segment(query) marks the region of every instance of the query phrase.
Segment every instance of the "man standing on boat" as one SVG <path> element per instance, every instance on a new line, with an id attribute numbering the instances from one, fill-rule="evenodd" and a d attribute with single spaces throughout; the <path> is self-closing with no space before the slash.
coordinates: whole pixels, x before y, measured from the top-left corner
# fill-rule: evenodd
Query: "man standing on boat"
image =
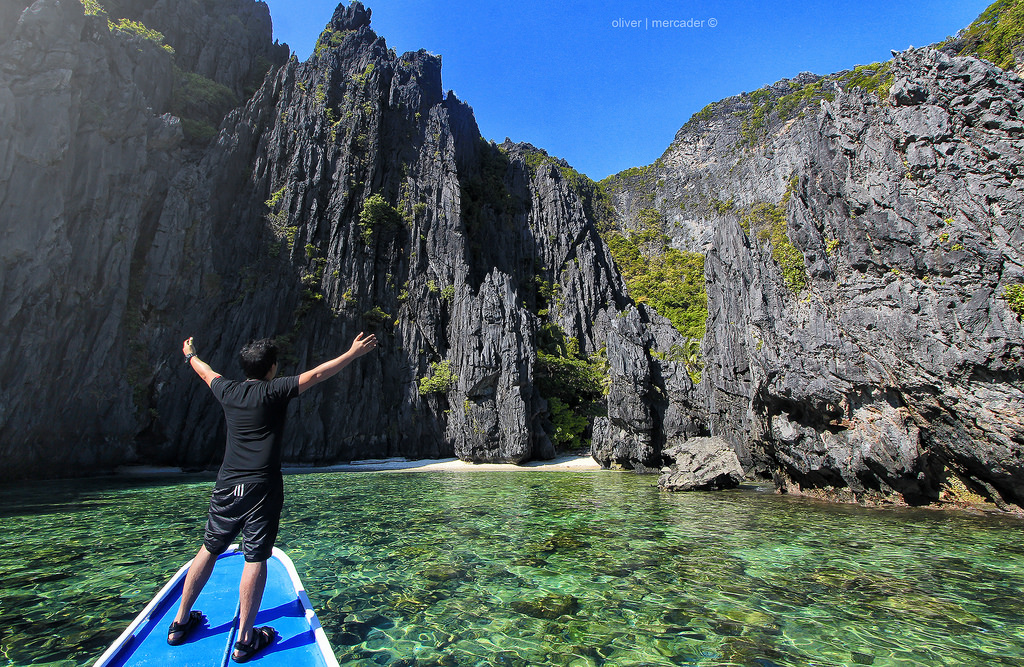
<path id="1" fill-rule="evenodd" d="M 239 587 L 239 630 L 232 657 L 235 662 L 245 662 L 274 641 L 278 633 L 269 626 L 254 628 L 254 620 L 259 608 L 267 578 L 267 562 L 277 536 L 283 500 L 283 483 L 281 471 L 281 440 L 289 401 L 313 386 L 335 375 L 355 359 L 372 351 L 378 345 L 374 334 L 365 337 L 361 331 L 347 352 L 297 376 L 277 378 L 277 347 L 268 339 L 251 342 L 240 350 L 241 365 L 247 379 L 243 381 L 227 380 L 197 357 L 192 337 L 185 340 L 182 347 L 186 362 L 210 388 L 224 410 L 227 435 L 225 453 L 211 500 L 203 544 L 191 565 L 185 580 L 178 614 L 168 630 L 167 642 L 173 646 L 184 643 L 192 631 L 203 624 L 204 614 L 191 608 L 212 573 L 218 555 L 224 552 L 237 535 L 242 534 L 245 563 Z"/>

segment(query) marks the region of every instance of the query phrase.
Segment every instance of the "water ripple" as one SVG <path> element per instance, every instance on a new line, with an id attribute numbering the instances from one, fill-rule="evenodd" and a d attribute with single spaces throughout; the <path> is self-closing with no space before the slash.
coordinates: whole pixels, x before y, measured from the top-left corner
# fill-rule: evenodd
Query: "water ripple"
<path id="1" fill-rule="evenodd" d="M 877 510 L 831 506 L 749 491 L 678 495 L 659 493 L 649 478 L 617 473 L 468 472 L 391 474 L 347 473 L 288 477 L 280 542 L 295 562 L 343 665 L 526 667 L 699 666 L 784 667 L 870 665 L 875 667 L 1024 665 L 1024 556 L 1019 522 L 912 510 Z M 0 653 L 9 665 L 89 665 L 199 544 L 211 481 L 175 480 L 99 480 L 14 486 L 1 490 Z"/>

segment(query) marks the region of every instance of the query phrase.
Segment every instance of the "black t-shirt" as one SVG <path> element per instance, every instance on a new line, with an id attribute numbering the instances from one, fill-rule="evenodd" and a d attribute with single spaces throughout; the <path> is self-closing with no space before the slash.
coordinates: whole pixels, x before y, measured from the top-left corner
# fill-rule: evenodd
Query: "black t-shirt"
<path id="1" fill-rule="evenodd" d="M 269 481 L 281 478 L 280 450 L 288 403 L 298 395 L 298 376 L 276 378 L 269 381 L 257 380 L 237 381 L 218 377 L 211 382 L 210 388 L 223 407 L 227 434 L 224 459 L 217 478 L 217 487 L 222 488 L 246 482 Z"/>

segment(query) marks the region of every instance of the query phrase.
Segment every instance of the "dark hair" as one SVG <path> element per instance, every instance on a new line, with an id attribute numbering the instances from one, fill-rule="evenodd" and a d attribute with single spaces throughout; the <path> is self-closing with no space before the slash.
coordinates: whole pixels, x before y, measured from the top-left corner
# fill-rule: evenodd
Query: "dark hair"
<path id="1" fill-rule="evenodd" d="M 272 340 L 267 338 L 248 342 L 241 350 L 239 354 L 242 369 L 248 379 L 264 379 L 276 362 L 278 350 Z"/>

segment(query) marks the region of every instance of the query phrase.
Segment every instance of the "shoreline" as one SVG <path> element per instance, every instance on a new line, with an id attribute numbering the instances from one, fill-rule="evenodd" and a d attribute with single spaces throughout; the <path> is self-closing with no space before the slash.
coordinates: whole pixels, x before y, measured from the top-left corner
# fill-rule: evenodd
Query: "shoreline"
<path id="1" fill-rule="evenodd" d="M 430 459 L 409 459 L 402 457 L 360 460 L 323 466 L 311 465 L 282 465 L 282 474 L 287 475 L 344 472 L 386 473 L 407 472 L 483 472 L 500 471 L 523 472 L 591 472 L 600 471 L 623 472 L 623 470 L 602 468 L 592 457 L 570 455 L 548 460 L 530 461 L 520 465 L 508 463 L 471 463 L 456 458 Z M 899 501 L 884 502 L 836 497 L 818 490 L 798 490 L 790 489 L 784 492 L 775 489 L 774 493 L 797 499 L 834 506 L 852 506 L 875 510 L 922 509 L 930 511 L 961 513 L 968 515 L 996 517 L 1024 520 L 1024 511 L 1014 505 L 1004 510 L 992 504 L 949 501 L 940 501 L 922 505 L 911 505 Z M 182 475 L 216 475 L 216 470 L 185 470 L 180 467 L 164 466 L 122 466 L 112 472 L 114 477 L 152 477 Z M 747 479 L 737 488 L 748 490 L 768 491 L 762 484 Z"/>
<path id="2" fill-rule="evenodd" d="M 408 459 L 401 457 L 381 459 L 369 459 L 322 466 L 312 465 L 282 465 L 282 473 L 286 475 L 331 472 L 452 472 L 475 471 L 546 471 L 563 472 L 596 471 L 602 470 L 601 466 L 590 456 L 564 456 L 548 460 L 530 461 L 523 464 L 499 463 L 475 463 L 463 461 L 457 458 L 429 459 Z M 114 471 L 117 476 L 137 476 L 183 474 L 188 472 L 179 467 L 143 466 L 123 466 Z"/>
<path id="3" fill-rule="evenodd" d="M 601 466 L 591 456 L 566 456 L 549 460 L 531 461 L 522 464 L 500 463 L 476 463 L 464 461 L 457 458 L 431 459 L 408 459 L 404 458 L 372 459 L 325 466 L 283 466 L 281 471 L 287 474 L 300 474 L 310 472 L 422 472 L 453 471 L 564 471 L 601 470 Z"/>

